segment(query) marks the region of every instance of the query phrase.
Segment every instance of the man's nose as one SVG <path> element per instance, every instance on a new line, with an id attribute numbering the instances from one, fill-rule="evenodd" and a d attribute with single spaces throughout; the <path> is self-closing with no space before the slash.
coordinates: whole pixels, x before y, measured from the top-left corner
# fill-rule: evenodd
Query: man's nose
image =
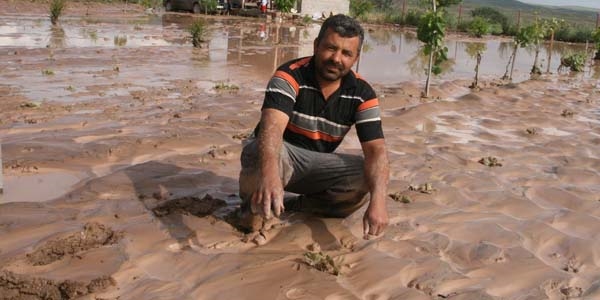
<path id="1" fill-rule="evenodd" d="M 332 54 L 332 61 L 333 61 L 338 64 L 341 62 L 342 55 L 340 51 L 337 51 Z"/>

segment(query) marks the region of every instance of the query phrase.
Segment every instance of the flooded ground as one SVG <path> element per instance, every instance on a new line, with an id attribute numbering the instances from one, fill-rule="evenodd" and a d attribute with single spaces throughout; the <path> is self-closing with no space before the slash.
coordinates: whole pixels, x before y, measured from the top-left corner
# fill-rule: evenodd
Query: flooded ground
<path id="1" fill-rule="evenodd" d="M 204 17 L 187 14 L 168 13 L 125 20 L 112 20 L 89 18 L 65 20 L 60 27 L 52 27 L 48 20 L 34 17 L 3 18 L 0 22 L 0 47 L 7 49 L 18 47 L 28 49 L 50 48 L 57 50 L 90 48 L 99 50 L 127 48 L 132 49 L 186 49 L 191 46 L 187 29 L 194 19 Z M 294 57 L 310 55 L 312 51 L 312 42 L 318 33 L 319 24 L 298 25 L 282 24 L 268 21 L 263 18 L 204 18 L 210 30 L 206 38 L 208 42 L 207 49 L 208 56 L 199 59 L 193 50 L 168 59 L 177 59 L 181 61 L 195 61 L 193 65 L 183 69 L 178 68 L 178 72 L 187 73 L 197 71 L 193 68 L 200 66 L 214 69 L 235 66 L 247 69 L 258 80 L 264 80 L 279 64 Z M 370 81 L 385 84 L 397 83 L 409 80 L 424 80 L 427 59 L 420 54 L 421 44 L 412 30 L 372 27 L 366 33 L 364 50 L 357 70 Z M 512 40 L 505 38 L 494 38 L 482 40 L 455 36 L 451 31 L 447 42 L 449 61 L 438 81 L 474 77 L 475 58 L 469 54 L 469 47 L 480 44 L 485 45 L 480 73 L 483 78 L 500 78 L 506 71 L 506 66 L 512 51 Z M 557 42 L 553 47 L 553 58 L 548 69 L 548 57 L 549 45 L 543 45 L 540 54 L 540 64 L 543 71 L 557 72 L 561 56 L 571 53 L 585 51 L 585 45 L 571 45 Z M 519 82 L 528 79 L 534 58 L 534 49 L 519 49 L 515 66 L 514 81 Z M 594 68 L 588 68 L 581 76 L 600 76 Z M 169 64 L 168 60 L 160 64 Z M 120 63 L 115 59 L 115 65 Z"/>
<path id="2" fill-rule="evenodd" d="M 498 79 L 504 72 L 511 44 L 498 38 L 487 39 L 480 91 L 469 90 L 475 61 L 466 53 L 474 39 L 451 36 L 448 43 L 451 68 L 433 82 L 430 99 L 419 97 L 424 85 L 423 62 L 416 54 L 419 45 L 410 31 L 369 28 L 359 71 L 372 83 L 380 99 L 391 173 L 387 202 L 390 222 L 385 235 L 375 240 L 362 239 L 362 210 L 343 220 L 322 218 L 300 213 L 287 213 L 263 232 L 262 241 L 236 227 L 239 162 L 242 141 L 254 128 L 258 119 L 265 85 L 278 64 L 301 55 L 310 55 L 318 26 L 271 22 L 259 18 L 206 17 L 210 31 L 206 47 L 194 50 L 187 36 L 186 26 L 197 17 L 190 14 L 149 14 L 135 5 L 72 2 L 59 27 L 50 27 L 45 8 L 37 2 L 0 0 L 0 135 L 4 192 L 0 201 L 0 298 L 179 299 L 600 299 L 600 101 L 598 72 L 569 75 L 546 75 L 527 81 L 533 53 L 519 49 L 514 84 Z M 352 130 L 338 151 L 357 153 L 361 146 Z M 556 70 L 559 54 L 581 49 L 581 45 L 557 47 L 550 70 Z M 318 266 L 306 256 L 329 256 L 329 266 Z M 326 269 L 337 268 L 341 274 L 329 274 Z M 414 190 L 414 186 L 431 186 L 425 191 Z"/>

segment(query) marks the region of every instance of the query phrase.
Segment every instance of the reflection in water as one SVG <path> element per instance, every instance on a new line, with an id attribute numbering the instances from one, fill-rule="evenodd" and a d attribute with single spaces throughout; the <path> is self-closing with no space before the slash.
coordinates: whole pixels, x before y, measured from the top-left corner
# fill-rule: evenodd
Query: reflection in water
<path id="1" fill-rule="evenodd" d="M 65 48 L 66 43 L 66 39 L 65 32 L 61 26 L 60 25 L 56 25 L 51 27 L 49 39 L 49 43 L 47 47 L 55 49 L 61 48 Z"/>
<path id="2" fill-rule="evenodd" d="M 193 62 L 191 66 L 223 66 L 232 65 L 244 68 L 262 78 L 268 77 L 283 62 L 298 57 L 312 55 L 314 38 L 318 35 L 319 25 L 297 26 L 269 22 L 261 18 L 221 18 L 207 17 L 190 14 L 164 14 L 135 22 L 136 27 L 118 20 L 100 20 L 88 23 L 74 22 L 63 23 L 61 27 L 52 27 L 48 21 L 37 18 L 12 18 L 0 20 L 0 47 L 54 48 L 77 47 L 133 48 L 140 47 L 168 47 L 168 51 L 187 54 L 182 60 Z M 425 80 L 426 60 L 419 54 L 422 44 L 417 40 L 414 32 L 385 28 L 375 28 L 366 31 L 363 51 L 360 58 L 360 74 L 372 82 L 385 84 L 411 80 Z M 504 73 L 512 51 L 513 41 L 494 38 L 483 42 L 484 46 L 479 74 L 484 78 L 500 78 Z M 470 50 L 472 42 L 447 40 L 446 45 L 450 50 L 449 57 L 453 58 L 443 68 L 443 73 L 436 80 L 455 78 L 472 78 L 476 62 Z M 191 23 L 198 18 L 206 18 L 209 32 L 208 47 L 205 51 L 182 50 L 191 47 L 188 30 Z M 552 50 L 552 62 L 547 59 L 550 49 L 545 44 L 541 49 L 540 62 L 553 71 L 557 69 L 562 55 L 583 50 L 583 45 L 570 45 L 556 42 Z M 515 63 L 515 81 L 528 80 L 533 60 L 533 51 L 519 48 Z M 586 76 L 598 76 L 598 68 L 594 66 Z"/>

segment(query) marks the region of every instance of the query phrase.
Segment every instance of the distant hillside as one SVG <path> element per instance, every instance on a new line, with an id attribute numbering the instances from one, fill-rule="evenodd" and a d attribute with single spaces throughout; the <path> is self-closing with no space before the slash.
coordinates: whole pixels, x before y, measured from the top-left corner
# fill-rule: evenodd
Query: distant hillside
<path id="1" fill-rule="evenodd" d="M 521 22 L 526 23 L 533 21 L 537 13 L 541 18 L 552 18 L 563 19 L 567 22 L 573 24 L 577 24 L 591 27 L 595 26 L 597 14 L 596 11 L 588 8 L 568 7 L 543 6 L 524 3 L 514 0 L 463 0 L 462 6 L 463 10 L 463 16 L 470 16 L 470 11 L 478 7 L 491 7 L 501 12 L 515 23 L 519 10 L 521 13 Z M 424 5 L 419 5 L 419 0 L 407 0 L 408 7 L 412 9 L 422 9 Z M 402 7 L 404 0 L 394 0 L 396 7 Z M 452 7 L 449 11 L 454 14 L 458 12 L 458 7 Z"/>

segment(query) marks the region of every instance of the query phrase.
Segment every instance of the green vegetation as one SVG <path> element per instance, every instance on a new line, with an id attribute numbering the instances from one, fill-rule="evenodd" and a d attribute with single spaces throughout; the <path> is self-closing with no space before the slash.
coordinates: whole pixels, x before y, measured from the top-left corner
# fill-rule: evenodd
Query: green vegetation
<path id="1" fill-rule="evenodd" d="M 491 28 L 490 27 L 491 25 L 484 18 L 480 17 L 476 17 L 469 23 L 467 32 L 473 36 L 480 38 L 489 33 Z"/>
<path id="2" fill-rule="evenodd" d="M 118 35 L 114 37 L 114 45 L 117 46 L 121 47 L 126 45 L 127 43 L 127 36 L 123 35 L 124 36 Z"/>
<path id="3" fill-rule="evenodd" d="M 237 85 L 225 83 L 223 82 L 218 82 L 214 87 L 215 90 L 220 91 L 226 91 L 224 90 L 231 91 L 235 91 L 239 90 L 239 87 Z"/>
<path id="4" fill-rule="evenodd" d="M 421 18 L 417 30 L 417 37 L 424 45 L 422 50 L 425 55 L 429 55 L 429 60 L 427 72 L 427 78 L 423 97 L 429 97 L 430 78 L 432 73 L 436 75 L 442 72 L 441 66 L 443 62 L 447 60 L 447 56 L 448 48 L 444 46 L 444 40 L 446 25 L 446 21 L 444 17 L 446 13 L 444 8 L 450 5 L 459 3 L 463 0 L 432 0 L 431 5 L 432 9 L 427 11 Z"/>
<path id="5" fill-rule="evenodd" d="M 207 33 L 207 29 L 205 21 L 202 19 L 196 19 L 191 25 L 189 29 L 189 33 L 191 34 L 192 42 L 193 46 L 197 48 L 201 48 L 203 43 L 205 42 L 205 36 Z"/>
<path id="6" fill-rule="evenodd" d="M 469 88 L 476 90 L 480 89 L 479 88 L 478 84 L 479 72 L 479 67 L 481 63 L 482 58 L 482 54 L 486 51 L 487 47 L 485 43 L 469 43 L 466 48 L 466 51 L 468 55 L 472 58 L 476 59 L 475 75 L 474 80 L 474 81 Z"/>
<path id="7" fill-rule="evenodd" d="M 600 27 L 593 32 L 593 33 L 592 37 L 595 44 L 596 49 L 596 53 L 594 59 L 596 60 L 600 60 Z"/>
<path id="8" fill-rule="evenodd" d="M 41 71 L 42 75 L 49 76 L 53 75 L 55 74 L 53 70 L 49 69 L 44 69 Z"/>
<path id="9" fill-rule="evenodd" d="M 289 13 L 294 6 L 295 2 L 295 0 L 274 0 L 274 3 L 279 10 L 283 11 L 281 12 Z"/>
<path id="10" fill-rule="evenodd" d="M 565 56 L 561 59 L 561 63 L 559 69 L 565 68 L 569 68 L 570 71 L 575 72 L 580 72 L 584 71 L 584 68 L 587 56 L 584 52 L 578 52 L 580 53 L 575 53 L 569 54 Z"/>
<path id="11" fill-rule="evenodd" d="M 304 262 L 310 266 L 320 271 L 329 273 L 336 276 L 341 274 L 341 267 L 343 262 L 343 258 L 338 258 L 340 259 L 335 260 L 329 255 L 320 251 L 318 252 L 306 252 L 304 255 Z"/>
<path id="12" fill-rule="evenodd" d="M 50 20 L 53 25 L 59 24 L 58 23 L 59 17 L 60 17 L 62 13 L 65 6 L 66 0 L 52 0 L 50 4 Z"/>
<path id="13" fill-rule="evenodd" d="M 351 0 L 350 3 L 350 13 L 352 17 L 359 18 L 359 19 L 364 17 L 368 13 L 372 11 L 374 7 L 373 1 L 369 0 Z"/>

